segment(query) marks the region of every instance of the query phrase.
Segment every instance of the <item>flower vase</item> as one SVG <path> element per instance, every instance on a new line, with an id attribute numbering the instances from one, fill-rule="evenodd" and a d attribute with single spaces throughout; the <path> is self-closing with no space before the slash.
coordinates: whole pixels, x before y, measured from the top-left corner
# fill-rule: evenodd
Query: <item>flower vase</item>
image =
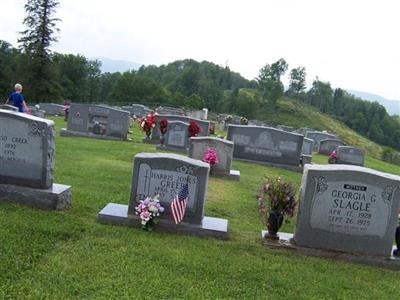
<path id="1" fill-rule="evenodd" d="M 164 146 L 165 138 L 165 134 L 161 134 L 160 137 L 160 142 L 161 146 Z"/>
<path id="2" fill-rule="evenodd" d="M 142 229 L 146 231 L 152 231 L 155 224 L 154 220 L 153 219 L 152 217 L 150 220 L 145 223 L 147 224 L 142 225 Z"/>
<path id="3" fill-rule="evenodd" d="M 270 210 L 268 215 L 267 224 L 268 233 L 265 238 L 275 239 L 279 239 L 278 232 L 283 222 L 283 214 L 282 212 Z"/>

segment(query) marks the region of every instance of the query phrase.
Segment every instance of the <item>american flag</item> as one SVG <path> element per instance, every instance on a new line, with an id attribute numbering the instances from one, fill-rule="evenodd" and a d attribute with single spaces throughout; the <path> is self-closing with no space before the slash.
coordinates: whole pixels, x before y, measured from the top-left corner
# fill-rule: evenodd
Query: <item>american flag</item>
<path id="1" fill-rule="evenodd" d="M 188 184 L 186 181 L 186 183 L 182 188 L 179 193 L 175 196 L 171 203 L 171 207 L 170 205 L 172 215 L 173 223 L 178 224 L 183 220 L 186 208 L 188 197 Z"/>

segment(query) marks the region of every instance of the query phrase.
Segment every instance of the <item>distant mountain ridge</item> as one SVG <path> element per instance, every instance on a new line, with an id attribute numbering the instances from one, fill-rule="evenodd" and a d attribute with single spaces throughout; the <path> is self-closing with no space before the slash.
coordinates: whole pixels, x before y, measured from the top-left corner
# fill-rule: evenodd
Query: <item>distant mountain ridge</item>
<path id="1" fill-rule="evenodd" d="M 378 95 L 361 91 L 351 90 L 347 89 L 349 90 L 346 91 L 355 96 L 368 101 L 373 102 L 375 101 L 384 106 L 389 114 L 392 115 L 397 114 L 395 115 L 400 115 L 400 100 L 390 100 Z"/>
<path id="2" fill-rule="evenodd" d="M 112 59 L 105 57 L 94 57 L 96 58 L 93 58 L 98 60 L 102 63 L 101 68 L 102 73 L 106 73 L 107 72 L 112 73 L 119 72 L 123 72 L 131 70 L 138 70 L 142 64 L 140 64 L 135 62 L 123 60 L 118 60 Z"/>

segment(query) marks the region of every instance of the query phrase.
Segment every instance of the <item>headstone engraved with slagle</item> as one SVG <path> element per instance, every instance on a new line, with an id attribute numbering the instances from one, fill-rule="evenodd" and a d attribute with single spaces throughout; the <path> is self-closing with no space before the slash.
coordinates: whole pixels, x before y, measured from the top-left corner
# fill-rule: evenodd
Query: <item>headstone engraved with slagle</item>
<path id="1" fill-rule="evenodd" d="M 140 153 L 135 156 L 130 199 L 129 206 L 125 205 L 110 203 L 99 213 L 99 222 L 106 224 L 111 224 L 131 226 L 140 226 L 139 218 L 135 214 L 135 206 L 137 206 L 140 200 L 144 200 L 147 196 L 152 197 L 159 195 L 161 204 L 165 208 L 165 212 L 161 216 L 160 222 L 156 226 L 157 229 L 173 232 L 178 232 L 202 236 L 210 236 L 218 238 L 227 238 L 227 231 L 228 221 L 224 219 L 205 217 L 204 212 L 205 201 L 207 194 L 207 187 L 209 168 L 208 164 L 184 156 L 172 154 L 152 153 Z M 171 219 L 170 204 L 173 199 L 186 183 L 188 183 L 188 202 L 183 222 L 177 225 L 173 224 Z"/>
<path id="2" fill-rule="evenodd" d="M 242 159 L 252 161 L 262 162 L 267 164 L 290 168 L 297 171 L 301 171 L 303 167 L 299 167 L 304 136 L 301 135 L 276 129 L 275 128 L 254 126 L 229 125 L 227 135 L 227 139 L 234 142 L 234 158 Z"/>
<path id="3" fill-rule="evenodd" d="M 47 209 L 63 209 L 70 206 L 71 198 L 70 186 L 57 184 L 53 184 L 54 154 L 55 150 L 54 135 L 54 122 L 50 120 L 39 118 L 25 114 L 4 110 L 0 110 L 0 201 L 5 202 L 12 202 Z"/>
<path id="4" fill-rule="evenodd" d="M 393 244 L 400 198 L 400 177 L 357 166 L 335 165 L 305 165 L 300 195 L 300 202 L 294 239 L 297 246 L 366 254 L 371 255 L 390 256 Z"/>
<path id="5" fill-rule="evenodd" d="M 189 143 L 189 157 L 200 160 L 202 160 L 204 155 L 208 148 L 213 149 L 216 153 L 218 159 L 218 163 L 210 166 L 210 175 L 215 174 L 215 175 L 224 176 L 230 179 L 235 180 L 240 180 L 240 171 L 236 170 L 231 170 L 231 166 L 233 158 L 233 149 L 234 145 L 232 141 L 211 137 L 191 137 Z"/>
<path id="6" fill-rule="evenodd" d="M 130 124 L 130 115 L 128 111 L 117 109 L 107 106 L 80 104 L 71 104 L 68 117 L 67 129 L 61 129 L 60 136 L 73 136 L 90 137 L 102 139 L 109 139 L 126 140 Z"/>

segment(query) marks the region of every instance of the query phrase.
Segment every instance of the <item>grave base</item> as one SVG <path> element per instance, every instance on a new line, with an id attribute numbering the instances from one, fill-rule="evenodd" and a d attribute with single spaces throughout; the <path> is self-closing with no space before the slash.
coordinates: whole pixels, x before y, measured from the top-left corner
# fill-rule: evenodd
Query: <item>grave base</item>
<path id="1" fill-rule="evenodd" d="M 64 185 L 60 184 L 53 184 L 51 188 L 47 189 L 37 189 L 13 185 L 5 184 L 0 184 L 0 202 L 15 203 L 28 206 L 42 209 L 53 210 L 63 210 L 69 208 L 71 205 L 71 186 Z"/>
<path id="2" fill-rule="evenodd" d="M 168 146 L 157 145 L 156 148 L 158 150 L 164 150 L 169 151 L 178 152 L 182 153 L 187 154 L 188 150 L 189 149 L 183 149 L 178 147 L 174 147 Z"/>
<path id="3" fill-rule="evenodd" d="M 236 181 L 240 181 L 240 171 L 238 170 L 230 170 L 230 173 L 228 174 L 218 173 L 210 172 L 210 177 L 216 176 L 217 177 L 222 177 L 227 179 Z"/>
<path id="4" fill-rule="evenodd" d="M 202 224 L 195 224 L 181 223 L 176 225 L 165 219 L 159 219 L 159 221 L 154 228 L 154 231 L 161 231 L 173 233 L 192 235 L 202 237 L 211 237 L 219 239 L 227 239 L 228 235 L 228 220 L 224 219 L 209 217 L 204 217 Z M 140 219 L 137 215 L 128 215 L 128 205 L 125 205 L 113 203 L 109 203 L 98 213 L 98 219 L 101 224 L 135 227 L 141 228 Z"/>
<path id="5" fill-rule="evenodd" d="M 257 161 L 245 159 L 237 158 L 234 157 L 234 160 L 249 162 L 251 163 L 274 167 L 281 168 L 301 173 L 303 172 L 303 166 L 299 166 L 282 164 L 270 162 L 261 161 Z"/>
<path id="6" fill-rule="evenodd" d="M 278 233 L 280 239 L 276 240 L 265 238 L 265 235 L 269 232 L 266 230 L 262 230 L 261 235 L 264 244 L 268 247 L 274 249 L 281 249 L 294 251 L 299 254 L 316 257 L 341 260 L 349 262 L 354 263 L 367 265 L 386 268 L 394 270 L 400 270 L 400 258 L 396 258 L 392 256 L 388 257 L 376 256 L 359 254 L 355 254 L 336 251 L 332 251 L 321 249 L 301 247 L 296 245 L 293 241 L 293 234 L 289 233 L 281 232 Z M 393 246 L 393 250 L 397 247 Z"/>
<path id="7" fill-rule="evenodd" d="M 129 140 L 126 138 L 120 138 L 111 136 L 96 134 L 88 132 L 87 133 L 68 130 L 64 128 L 61 128 L 60 132 L 60 136 L 67 137 L 83 137 L 100 139 L 109 140 L 116 140 L 120 141 Z"/>
<path id="8" fill-rule="evenodd" d="M 159 140 L 153 140 L 150 138 L 144 137 L 142 141 L 144 142 L 142 143 L 153 144 L 158 144 L 159 142 Z"/>

